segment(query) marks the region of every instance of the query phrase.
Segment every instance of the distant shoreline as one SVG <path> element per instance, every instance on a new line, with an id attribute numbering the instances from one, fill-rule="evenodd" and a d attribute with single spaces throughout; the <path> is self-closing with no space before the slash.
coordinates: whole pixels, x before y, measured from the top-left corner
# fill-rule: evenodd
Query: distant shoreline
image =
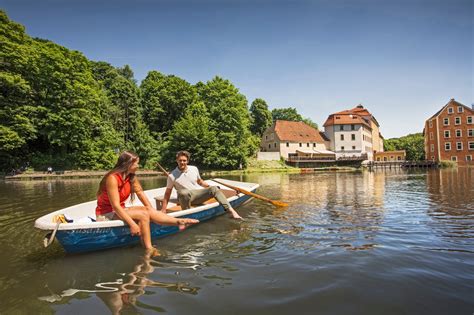
<path id="1" fill-rule="evenodd" d="M 201 173 L 205 176 L 230 175 L 241 175 L 255 173 L 308 173 L 324 171 L 356 171 L 356 168 L 340 167 L 330 167 L 326 168 L 254 168 L 239 170 L 202 170 Z M 61 179 L 91 178 L 102 177 L 107 172 L 105 171 L 76 171 L 72 170 L 68 171 L 53 172 L 51 175 L 44 172 L 29 172 L 12 176 L 4 176 L 3 179 L 7 181 L 36 180 Z M 151 177 L 153 176 L 162 177 L 166 176 L 161 172 L 153 170 L 139 170 L 136 176 L 143 177 Z"/>

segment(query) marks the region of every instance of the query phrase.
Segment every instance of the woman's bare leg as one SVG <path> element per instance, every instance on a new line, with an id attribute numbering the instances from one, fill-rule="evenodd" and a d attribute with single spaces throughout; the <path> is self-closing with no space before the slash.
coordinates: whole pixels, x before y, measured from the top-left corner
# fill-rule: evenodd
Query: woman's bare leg
<path id="1" fill-rule="evenodd" d="M 163 225 L 170 225 L 179 226 L 179 229 L 182 230 L 186 228 L 188 226 L 194 224 L 199 223 L 199 220 L 194 219 L 182 218 L 176 218 L 168 215 L 151 207 L 145 207 L 148 212 L 151 221 L 158 224 Z"/>
<path id="2" fill-rule="evenodd" d="M 137 221 L 140 228 L 140 236 L 143 246 L 147 249 L 152 249 L 153 247 L 151 242 L 150 223 L 150 217 L 147 211 L 144 211 L 146 207 L 131 207 L 126 209 L 127 212 L 133 220 Z"/>

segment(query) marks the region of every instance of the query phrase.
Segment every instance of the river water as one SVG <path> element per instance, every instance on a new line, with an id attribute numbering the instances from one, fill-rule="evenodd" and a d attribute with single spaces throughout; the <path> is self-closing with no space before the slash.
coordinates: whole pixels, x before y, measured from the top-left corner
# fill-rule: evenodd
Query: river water
<path id="1" fill-rule="evenodd" d="M 279 209 L 259 200 L 253 200 L 237 209 L 246 221 L 236 222 L 222 216 L 167 238 L 154 241 L 161 253 L 160 257 L 148 258 L 140 246 L 116 249 L 80 255 L 65 255 L 57 241 L 45 250 L 42 244 L 44 233 L 33 228 L 35 219 L 54 210 L 94 199 L 99 179 L 0 182 L 0 314 L 106 314 L 110 313 L 135 314 L 291 314 L 297 312 L 301 314 L 474 314 L 474 169 L 458 169 L 419 171 L 336 172 L 303 174 L 256 174 L 227 178 L 261 183 L 258 193 L 268 197 L 289 202 L 289 208 Z M 164 185 L 164 178 L 141 178 L 142 185 L 147 189 Z"/>

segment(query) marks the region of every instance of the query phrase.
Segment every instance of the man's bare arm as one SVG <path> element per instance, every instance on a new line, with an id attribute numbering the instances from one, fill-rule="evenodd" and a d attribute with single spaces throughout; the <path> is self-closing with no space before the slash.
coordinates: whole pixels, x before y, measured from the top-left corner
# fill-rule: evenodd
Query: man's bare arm
<path id="1" fill-rule="evenodd" d="M 167 206 L 170 198 L 171 194 L 173 188 L 167 188 L 165 192 L 164 198 L 162 202 L 162 206 L 161 211 L 165 213 L 166 213 Z"/>

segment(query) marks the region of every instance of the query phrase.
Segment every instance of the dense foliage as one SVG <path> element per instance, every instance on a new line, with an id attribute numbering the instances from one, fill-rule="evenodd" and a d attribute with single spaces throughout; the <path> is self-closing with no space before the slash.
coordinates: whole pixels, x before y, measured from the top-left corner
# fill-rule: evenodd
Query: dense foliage
<path id="1" fill-rule="evenodd" d="M 261 137 L 266 129 L 272 124 L 272 113 L 269 111 L 267 103 L 263 99 L 257 98 L 252 103 L 250 107 L 251 122 L 251 126 L 250 128 L 253 134 Z"/>
<path id="2" fill-rule="evenodd" d="M 271 116 L 264 100 L 256 100 L 253 110 L 249 112 L 247 100 L 230 81 L 217 77 L 205 83 L 200 82 L 193 85 L 178 77 L 151 70 L 139 87 L 134 79 L 133 70 L 127 65 L 119 69 L 105 62 L 90 61 L 80 52 L 71 50 L 46 40 L 33 38 L 27 35 L 23 26 L 10 20 L 4 12 L 0 11 L 0 118 L 0 170 L 7 171 L 27 165 L 41 171 L 51 166 L 55 169 L 106 169 L 112 167 L 119 151 L 127 149 L 138 153 L 144 166 L 153 167 L 158 160 L 167 165 L 173 164 L 175 151 L 183 149 L 189 150 L 193 155 L 193 163 L 207 168 L 235 168 L 246 163 L 248 157 L 256 152 L 262 130 L 268 126 Z"/>
<path id="3" fill-rule="evenodd" d="M 424 143 L 424 138 L 422 133 L 416 133 L 414 134 L 410 134 L 406 136 L 398 138 L 393 138 L 384 140 L 384 151 L 402 150 L 406 150 L 406 160 L 425 160 Z"/>
<path id="4" fill-rule="evenodd" d="M 298 113 L 296 109 L 297 108 L 288 107 L 290 108 L 279 108 L 273 109 L 271 113 L 273 121 L 279 120 L 296 121 L 302 121 L 316 129 L 318 129 L 318 125 L 310 119 L 309 118 L 305 118 Z"/>

